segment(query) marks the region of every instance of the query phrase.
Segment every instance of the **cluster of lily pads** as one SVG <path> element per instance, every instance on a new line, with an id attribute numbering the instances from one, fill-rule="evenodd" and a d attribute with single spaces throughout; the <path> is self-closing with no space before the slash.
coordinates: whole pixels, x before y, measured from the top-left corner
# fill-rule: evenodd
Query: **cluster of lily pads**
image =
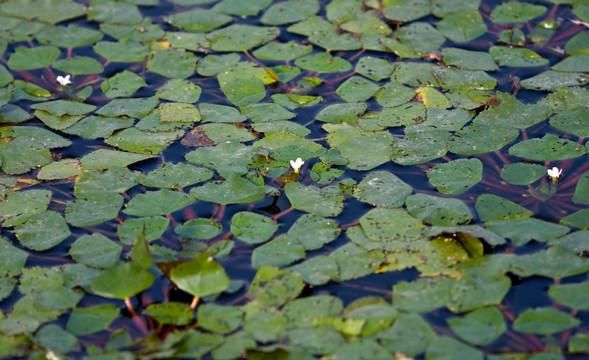
<path id="1" fill-rule="evenodd" d="M 586 312 L 589 308 L 589 241 L 589 90 L 589 5 L 585 0 L 515 1 L 500 3 L 472 0 L 168 0 L 0 0 L 0 357 L 116 359 L 138 356 L 147 358 L 350 359 L 559 359 L 589 352 Z M 522 305 L 511 300 L 528 295 L 533 282 L 535 298 Z"/>

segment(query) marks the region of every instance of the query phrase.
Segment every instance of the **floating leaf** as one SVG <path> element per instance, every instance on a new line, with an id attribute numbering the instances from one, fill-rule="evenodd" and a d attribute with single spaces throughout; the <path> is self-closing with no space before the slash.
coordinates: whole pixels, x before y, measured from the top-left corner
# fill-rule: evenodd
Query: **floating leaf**
<path id="1" fill-rule="evenodd" d="M 563 236 L 571 230 L 568 227 L 543 221 L 541 220 L 531 218 L 529 219 L 517 219 L 502 221 L 493 221 L 485 223 L 485 227 L 501 236 L 505 238 L 511 239 L 516 246 L 523 245 L 532 240 L 543 242 L 550 241 Z"/>
<path id="2" fill-rule="evenodd" d="M 293 208 L 321 216 L 329 217 L 338 215 L 343 209 L 343 202 L 344 198 L 339 189 L 334 187 L 319 188 L 314 186 L 305 186 L 299 183 L 294 182 L 286 185 L 285 188 L 285 192 Z"/>
<path id="3" fill-rule="evenodd" d="M 472 215 L 468 207 L 465 203 L 457 199 L 450 199 L 421 194 L 416 194 L 407 197 L 406 202 L 407 211 L 413 216 L 424 221 L 426 223 L 438 226 L 445 226 L 460 225 L 468 223 L 472 220 Z"/>
<path id="4" fill-rule="evenodd" d="M 163 324 L 179 325 L 180 326 L 189 324 L 192 320 L 193 316 L 193 312 L 187 304 L 176 302 L 169 302 L 165 303 L 155 303 L 146 308 L 146 314 L 155 319 L 158 323 Z"/>
<path id="5" fill-rule="evenodd" d="M 170 273 L 170 280 L 180 289 L 187 292 L 192 295 L 200 297 L 220 293 L 229 287 L 230 281 L 221 265 L 220 265 L 206 254 L 202 254 L 191 260 L 182 263 L 174 267 Z"/>
<path id="6" fill-rule="evenodd" d="M 512 155 L 532 160 L 542 160 L 546 161 L 572 159 L 584 155 L 587 151 L 583 146 L 570 140 L 564 139 L 552 134 L 547 134 L 543 137 L 526 140 L 512 146 L 509 150 L 510 155 Z"/>
<path id="7" fill-rule="evenodd" d="M 428 170 L 427 175 L 430 182 L 440 193 L 445 194 L 454 195 L 463 193 L 482 180 L 483 165 L 481 161 L 477 159 L 460 159 L 445 163 L 439 164 Z"/>
<path id="8" fill-rule="evenodd" d="M 506 331 L 505 320 L 500 310 L 494 307 L 488 307 L 479 309 L 466 314 L 462 317 L 455 317 L 448 320 L 448 323 L 452 330 L 462 339 L 473 345 L 487 345 L 491 343 Z"/>
<path id="9" fill-rule="evenodd" d="M 498 46 L 494 46 L 490 48 L 489 52 L 493 58 L 500 66 L 517 67 L 521 67 L 544 66 L 548 64 L 548 60 L 538 54 L 532 50 L 525 48 L 518 48 Z"/>
<path id="10" fill-rule="evenodd" d="M 119 315 L 119 310 L 114 304 L 102 304 L 104 305 L 99 305 L 87 307 L 82 307 L 74 309 L 69 318 L 66 327 L 68 331 L 76 335 L 88 335 L 106 329 Z"/>
<path id="11" fill-rule="evenodd" d="M 123 262 L 105 270 L 97 277 L 92 282 L 90 286 L 91 291 L 98 295 L 110 298 L 123 299 L 129 298 L 149 288 L 153 283 L 155 279 L 153 275 L 148 271 L 133 263 Z"/>
<path id="12" fill-rule="evenodd" d="M 166 18 L 166 21 L 174 26 L 190 32 L 208 32 L 224 25 L 232 21 L 232 18 L 226 15 L 216 12 L 204 9 L 197 8 L 192 10 L 182 12 L 178 12 L 171 16 Z"/>
<path id="13" fill-rule="evenodd" d="M 86 265 L 101 268 L 107 268 L 115 265 L 118 261 L 122 250 L 121 246 L 102 235 L 98 233 L 93 233 L 95 234 L 81 236 L 71 245 L 69 253 L 72 258 L 78 262 Z"/>
<path id="14" fill-rule="evenodd" d="M 138 89 L 147 85 L 143 79 L 139 76 L 132 72 L 126 70 L 116 74 L 101 84 L 101 89 L 107 97 L 111 98 L 120 97 L 128 97 L 133 95 Z"/>
<path id="15" fill-rule="evenodd" d="M 261 27 L 239 24 L 234 24 L 222 29 L 209 33 L 207 37 L 210 42 L 210 47 L 212 50 L 224 52 L 231 51 L 246 51 L 270 41 L 277 37 L 280 29 L 272 27 Z"/>
<path id="16" fill-rule="evenodd" d="M 204 304 L 198 308 L 197 319 L 199 326 L 209 331 L 224 334 L 232 332 L 238 328 L 241 324 L 243 315 L 241 308 L 230 306 L 225 306 L 214 304 Z"/>
<path id="17" fill-rule="evenodd" d="M 270 238 L 278 228 L 278 224 L 269 218 L 262 215 L 251 212 L 240 212 L 232 216 L 231 223 L 231 233 L 236 236 L 240 240 L 252 244 L 261 243 L 270 239 Z"/>
<path id="18" fill-rule="evenodd" d="M 229 176 L 225 181 L 217 182 L 210 182 L 200 187 L 194 188 L 190 191 L 190 195 L 199 200 L 223 204 L 227 204 L 248 203 L 257 201 L 262 199 L 266 192 L 266 188 L 256 184 L 242 177 L 236 176 Z"/>
<path id="19" fill-rule="evenodd" d="M 189 220 L 175 228 L 175 232 L 180 235 L 185 237 L 192 238 L 198 240 L 207 240 L 212 238 L 220 234 L 222 230 L 222 225 L 213 220 L 202 218 L 195 219 Z"/>
<path id="20" fill-rule="evenodd" d="M 427 350 L 426 355 L 428 359 L 444 360 L 448 360 L 463 356 L 466 358 L 474 360 L 483 360 L 485 357 L 482 352 L 475 348 L 462 343 L 450 337 L 445 336 L 441 336 L 432 340 L 432 341 Z"/>
<path id="21" fill-rule="evenodd" d="M 194 73 L 196 65 L 196 58 L 192 53 L 171 49 L 157 52 L 147 60 L 147 69 L 150 71 L 168 78 L 181 79 L 189 77 Z M 176 64 L 172 67 L 168 65 L 172 63 Z"/>
<path id="22" fill-rule="evenodd" d="M 518 1 L 512 1 L 500 5 L 494 8 L 491 14 L 491 21 L 498 23 L 509 23 L 507 24 L 515 23 L 526 22 L 535 18 L 545 13 L 547 9 L 543 6 L 517 2 Z"/>
<path id="23" fill-rule="evenodd" d="M 58 48 L 50 46 L 39 46 L 33 48 L 17 47 L 8 60 L 7 64 L 10 69 L 18 71 L 35 69 L 47 67 L 56 61 L 60 54 L 60 50 Z"/>
<path id="24" fill-rule="evenodd" d="M 165 215 L 181 209 L 191 204 L 194 200 L 187 194 L 183 192 L 164 189 L 164 190 L 146 192 L 146 193 L 137 195 L 128 202 L 124 211 L 127 214 L 137 216 L 144 216 Z"/>
<path id="25" fill-rule="evenodd" d="M 392 173 L 383 171 L 375 171 L 366 175 L 358 185 L 354 194 L 357 199 L 375 206 L 380 206 L 390 208 L 401 207 L 404 203 L 406 198 L 413 192 L 413 188 L 404 182 Z"/>
<path id="26" fill-rule="evenodd" d="M 32 216 L 28 217 L 27 221 L 22 224 L 15 225 L 15 234 L 20 243 L 25 247 L 37 251 L 41 251 L 49 249 L 59 244 L 71 235 L 71 233 L 63 217 L 54 211 L 45 211 Z"/>
<path id="27" fill-rule="evenodd" d="M 550 307 L 545 307 L 543 308 L 527 309 L 517 317 L 514 323 L 514 329 L 521 332 L 545 335 L 556 333 L 572 328 L 580 324 L 579 320 L 565 313 Z"/>

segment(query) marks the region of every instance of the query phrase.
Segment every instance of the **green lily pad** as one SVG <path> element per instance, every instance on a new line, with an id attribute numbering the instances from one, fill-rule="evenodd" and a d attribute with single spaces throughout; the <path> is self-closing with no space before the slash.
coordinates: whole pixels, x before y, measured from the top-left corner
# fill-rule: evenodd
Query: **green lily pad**
<path id="1" fill-rule="evenodd" d="M 361 217 L 359 222 L 366 237 L 371 241 L 388 243 L 399 248 L 410 248 L 418 246 L 419 242 L 422 238 L 422 232 L 424 227 L 421 221 L 411 216 L 405 210 L 399 209 L 391 209 L 377 208 L 371 210 Z"/>
<path id="2" fill-rule="evenodd" d="M 528 309 L 518 316 L 514 322 L 514 329 L 521 332 L 545 335 L 556 333 L 578 326 L 581 322 L 570 315 L 550 307 Z"/>
<path id="3" fill-rule="evenodd" d="M 320 255 L 308 259 L 303 262 L 289 268 L 302 276 L 305 282 L 311 285 L 322 285 L 330 281 L 330 280 L 338 278 L 339 271 L 336 261 L 330 257 Z"/>
<path id="4" fill-rule="evenodd" d="M 105 140 L 106 143 L 125 151 L 142 154 L 157 154 L 161 152 L 173 142 L 179 138 L 184 133 L 181 131 L 161 132 L 155 133 L 143 131 L 133 127 L 121 130 L 116 132 Z"/>
<path id="5" fill-rule="evenodd" d="M 51 46 L 39 46 L 33 48 L 17 47 L 8 60 L 7 64 L 10 69 L 17 71 L 28 70 L 48 67 L 55 62 L 60 55 L 60 51 L 58 48 Z"/>
<path id="6" fill-rule="evenodd" d="M 135 24 L 141 22 L 141 14 L 137 6 L 129 3 L 109 2 L 93 2 L 88 9 L 88 19 L 100 22 L 130 24 Z"/>
<path id="7" fill-rule="evenodd" d="M 521 85 L 526 89 L 540 91 L 551 91 L 563 87 L 583 86 L 589 83 L 589 76 L 583 73 L 571 72 L 566 73 L 549 70 L 521 81 Z"/>
<path id="8" fill-rule="evenodd" d="M 415 22 L 398 29 L 395 34 L 400 41 L 408 45 L 420 53 L 426 53 L 438 50 L 445 41 L 444 37 L 438 30 L 428 23 L 420 22 Z"/>
<path id="9" fill-rule="evenodd" d="M 49 164 L 42 167 L 37 175 L 37 178 L 43 180 L 49 180 L 64 179 L 69 178 L 75 176 L 81 175 L 81 170 L 79 161 L 74 159 L 65 159 L 63 160 L 57 161 Z"/>
<path id="10" fill-rule="evenodd" d="M 436 336 L 435 332 L 428 323 L 420 316 L 416 314 L 400 314 L 395 321 L 392 326 L 376 335 L 383 347 L 390 351 L 400 352 L 409 356 L 416 356 L 424 352 L 428 346 Z"/>
<path id="11" fill-rule="evenodd" d="M 481 161 L 477 159 L 458 159 L 453 161 L 436 165 L 427 172 L 428 179 L 433 186 L 442 194 L 454 195 L 463 193 L 482 180 L 483 166 Z"/>
<path id="12" fill-rule="evenodd" d="M 485 357 L 484 353 L 473 347 L 467 345 L 450 337 L 445 336 L 441 336 L 432 340 L 432 341 L 427 349 L 426 356 L 427 359 L 438 360 L 448 360 L 455 359 L 462 356 L 469 359 L 476 360 L 483 360 Z"/>
<path id="13" fill-rule="evenodd" d="M 426 16 L 431 13 L 431 0 L 420 0 L 416 1 L 406 0 L 388 0 L 383 3 L 383 15 L 388 19 L 401 22 L 409 22 L 420 18 Z"/>
<path id="14" fill-rule="evenodd" d="M 457 199 L 450 199 L 432 196 L 424 194 L 415 194 L 406 198 L 406 205 L 408 213 L 417 218 L 422 220 L 426 223 L 437 226 L 452 226 L 465 224 L 472 221 L 472 215 L 468 207 L 465 203 Z"/>
<path id="15" fill-rule="evenodd" d="M 485 227 L 503 237 L 511 240 L 517 246 L 523 245 L 532 240 L 543 242 L 547 242 L 563 236 L 571 230 L 568 227 L 532 218 L 527 219 L 515 219 L 503 221 L 491 221 L 486 223 Z"/>
<path id="16" fill-rule="evenodd" d="M 391 74 L 393 70 L 393 65 L 387 60 L 375 57 L 366 56 L 360 58 L 357 63 L 355 68 L 355 72 L 368 78 L 374 81 L 379 81 L 388 78 Z"/>
<path id="17" fill-rule="evenodd" d="M 192 295 L 200 297 L 220 293 L 229 287 L 230 281 L 221 265 L 220 265 L 206 254 L 202 254 L 191 260 L 182 263 L 174 267 L 170 273 L 170 280 L 180 289 L 187 292 Z"/>
<path id="18" fill-rule="evenodd" d="M 264 242 L 270 239 L 279 227 L 279 225 L 271 219 L 262 215 L 251 212 L 244 212 L 235 213 L 231 219 L 231 233 L 237 237 L 240 240 L 250 244 L 255 244 Z"/>
<path id="19" fill-rule="evenodd" d="M 319 4 L 317 0 L 289 0 L 282 2 L 273 4 L 266 10 L 260 20 L 263 24 L 270 25 L 282 25 L 301 21 L 315 14 L 319 11 Z M 294 6 L 298 10 L 295 12 L 291 11 Z"/>
<path id="20" fill-rule="evenodd" d="M 234 108 L 229 106 L 207 103 L 200 103 L 199 108 L 203 122 L 212 122 L 235 123 L 246 121 L 246 117 L 241 114 L 238 110 Z"/>
<path id="21" fill-rule="evenodd" d="M 547 134 L 543 137 L 526 140 L 512 146 L 509 150 L 510 155 L 518 156 L 530 160 L 542 160 L 546 161 L 572 159 L 583 155 L 587 152 L 585 148 L 579 144 L 569 140 L 561 138 L 552 134 Z"/>
<path id="22" fill-rule="evenodd" d="M 67 331 L 80 336 L 91 334 L 106 329 L 119 315 L 119 309 L 113 304 L 105 304 L 86 307 L 81 307 L 74 309 L 69 318 L 66 327 Z"/>
<path id="23" fill-rule="evenodd" d="M 391 160 L 391 154 L 393 138 L 389 132 L 374 132 L 364 131 L 358 128 L 343 124 L 332 125 L 328 124 L 323 127 L 329 132 L 327 139 L 330 146 L 334 149 L 338 150 L 343 157 L 349 162 L 347 166 L 351 169 L 364 171 L 372 169 Z"/>
<path id="24" fill-rule="evenodd" d="M 264 60 L 285 61 L 289 61 L 310 54 L 312 51 L 312 46 L 299 44 L 298 42 L 292 41 L 284 43 L 278 42 L 271 42 L 255 50 L 253 54 L 257 59 Z"/>
<path id="25" fill-rule="evenodd" d="M 127 214 L 137 216 L 146 216 L 165 215 L 181 209 L 189 205 L 194 202 L 194 199 L 184 192 L 174 191 L 166 189 L 156 191 L 151 191 L 137 195 L 130 200 L 123 211 Z"/>
<path id="26" fill-rule="evenodd" d="M 455 317 L 448 320 L 448 323 L 451 328 L 460 338 L 469 343 L 475 345 L 487 345 L 491 343 L 507 330 L 503 316 L 500 310 L 494 307 L 478 309 L 468 313 L 462 317 Z"/>
<path id="27" fill-rule="evenodd" d="M 337 94 L 344 100 L 352 103 L 365 101 L 372 97 L 380 87 L 378 85 L 368 80 L 358 76 L 355 76 L 348 79 L 340 85 L 336 91 Z"/>
<path id="28" fill-rule="evenodd" d="M 45 28 L 42 32 L 36 34 L 35 37 L 40 43 L 47 45 L 57 46 L 65 48 L 74 48 L 91 45 L 101 40 L 104 35 L 99 31 L 74 24 L 70 24 L 66 26 L 57 26 Z"/>
<path id="29" fill-rule="evenodd" d="M 519 133 L 515 128 L 499 126 L 494 125 L 472 124 L 455 134 L 450 140 L 448 144 L 448 150 L 456 154 L 463 155 L 476 155 L 499 150 L 513 141 L 518 137 Z"/>
<path id="30" fill-rule="evenodd" d="M 437 30 L 449 39 L 457 43 L 467 43 L 481 36 L 487 32 L 487 27 L 478 9 L 473 9 L 469 10 L 463 10 L 451 13 L 447 15 L 437 23 Z"/>
<path id="31" fill-rule="evenodd" d="M 491 194 L 482 194 L 477 199 L 475 206 L 480 218 L 482 221 L 505 220 L 527 218 L 532 216 L 533 212 L 519 205 L 504 198 Z"/>
<path id="32" fill-rule="evenodd" d="M 222 204 L 229 204 L 250 203 L 263 199 L 267 190 L 264 186 L 258 185 L 242 177 L 235 175 L 229 176 L 225 181 L 210 182 L 198 187 L 194 188 L 190 191 L 190 195 L 199 200 Z"/>
<path id="33" fill-rule="evenodd" d="M 162 99 L 183 103 L 194 103 L 198 101 L 200 97 L 202 89 L 197 85 L 187 80 L 179 79 L 173 79 L 168 81 L 165 85 L 161 87 L 157 91 L 155 95 Z"/>
<path id="34" fill-rule="evenodd" d="M 406 198 L 413 192 L 413 188 L 404 182 L 395 175 L 389 172 L 383 171 L 375 171 L 366 175 L 358 185 L 354 193 L 354 197 L 361 201 L 368 203 L 375 206 L 380 206 L 388 208 L 392 208 L 401 207 L 404 203 Z"/>
<path id="35" fill-rule="evenodd" d="M 123 244 L 130 245 L 134 244 L 142 235 L 148 243 L 149 242 L 157 240 L 161 237 L 168 227 L 170 222 L 166 217 L 153 216 L 155 217 L 145 217 L 133 219 L 128 219 L 118 226 L 117 233 L 119 239 Z"/>
<path id="36" fill-rule="evenodd" d="M 90 286 L 91 291 L 98 295 L 110 298 L 123 299 L 129 298 L 149 288 L 153 283 L 155 279 L 151 273 L 134 263 L 121 262 L 114 266 L 105 270 L 97 277 L 93 280 Z"/>
<path id="37" fill-rule="evenodd" d="M 305 257 L 305 248 L 297 240 L 286 235 L 281 235 L 266 243 L 256 248 L 253 252 L 251 258 L 251 263 L 253 268 L 259 268 L 263 266 L 275 266 L 279 267 L 288 265 Z"/>
<path id="38" fill-rule="evenodd" d="M 504 23 L 509 24 L 526 22 L 540 16 L 546 12 L 546 7 L 540 5 L 536 5 L 514 1 L 510 1 L 494 8 L 491 14 L 491 20 L 495 23 Z"/>
<path id="39" fill-rule="evenodd" d="M 543 66 L 547 65 L 549 61 L 532 50 L 525 48 L 518 48 L 499 46 L 492 46 L 489 51 L 494 60 L 501 66 L 514 67 L 524 67 Z"/>
<path id="40" fill-rule="evenodd" d="M 199 61 L 197 71 L 200 75 L 205 76 L 214 76 L 226 70 L 229 70 L 237 64 L 238 64 L 241 59 L 239 55 L 235 54 L 228 54 L 224 55 L 208 55 Z"/>
<path id="41" fill-rule="evenodd" d="M 197 8 L 192 10 L 177 13 L 164 19 L 167 22 L 176 27 L 191 32 L 208 32 L 224 25 L 232 21 L 231 17 L 218 12 Z"/>
<path id="42" fill-rule="evenodd" d="M 528 185 L 538 180 L 546 175 L 546 167 L 536 164 L 532 164 L 524 163 L 513 163 L 507 165 L 501 169 L 501 176 L 503 179 L 511 184 L 518 185 Z"/>
<path id="43" fill-rule="evenodd" d="M 169 302 L 165 303 L 155 303 L 146 308 L 146 314 L 155 319 L 158 323 L 163 324 L 177 325 L 180 326 L 189 324 L 193 318 L 193 313 L 188 304 L 177 302 Z"/>
<path id="44" fill-rule="evenodd" d="M 53 324 L 49 324 L 40 329 L 35 336 L 35 341 L 37 342 L 46 348 L 62 353 L 67 353 L 74 349 L 77 343 L 76 337 L 63 329 L 57 325 Z"/>
<path id="45" fill-rule="evenodd" d="M 2 265 L 0 267 L 0 274 L 3 276 L 14 276 L 19 275 L 24 267 L 28 257 L 28 253 L 14 246 L 4 237 L 0 237 L 0 247 L 2 250 L 0 257 L 2 261 Z"/>
<path id="46" fill-rule="evenodd" d="M 295 240 L 302 245 L 307 251 L 316 250 L 333 241 L 338 237 L 341 231 L 337 222 L 333 220 L 324 218 L 310 214 L 305 214 L 296 220 L 287 233 L 289 239 Z"/>
<path id="47" fill-rule="evenodd" d="M 569 250 L 558 246 L 553 247 L 530 254 L 519 256 L 516 263 L 511 264 L 511 271 L 518 275 L 523 276 L 537 275 L 557 279 L 559 279 L 583 273 L 589 269 L 589 262 L 585 259 L 578 256 Z"/>
<path id="48" fill-rule="evenodd" d="M 181 189 L 185 187 L 209 180 L 213 177 L 213 173 L 209 170 L 182 163 L 173 164 L 171 163 L 164 163 L 161 167 L 140 176 L 138 180 L 142 185 L 150 187 L 176 189 Z"/>
<path id="49" fill-rule="evenodd" d="M 285 193 L 293 208 L 313 214 L 325 217 L 337 216 L 343 209 L 343 204 L 344 196 L 338 188 L 332 187 L 319 188 L 314 186 L 305 186 L 296 182 L 292 182 L 285 185 Z"/>
<path id="50" fill-rule="evenodd" d="M 589 299 L 587 296 L 589 283 L 585 282 L 577 283 L 557 285 L 553 285 L 548 289 L 548 293 L 551 298 L 557 302 L 573 309 L 582 310 L 589 309 Z"/>
<path id="51" fill-rule="evenodd" d="M 578 108 L 578 109 L 566 111 L 560 111 L 554 114 L 554 115 L 550 120 L 550 125 L 564 132 L 572 134 L 581 137 L 589 137 L 589 125 L 583 120 L 587 118 L 588 112 L 586 108 Z"/>
<path id="52" fill-rule="evenodd" d="M 252 68 L 247 65 L 237 66 L 230 70 L 225 71 L 219 74 L 217 78 L 222 91 L 232 103 L 238 106 L 245 106 L 253 104 L 263 99 L 266 95 L 266 90 L 263 81 L 252 72 Z"/>
<path id="53" fill-rule="evenodd" d="M 181 225 L 177 226 L 174 231 L 178 234 L 185 237 L 192 238 L 198 240 L 207 240 L 212 238 L 220 234 L 222 230 L 222 226 L 216 221 L 204 218 L 198 218 L 187 221 Z"/>
<path id="54" fill-rule="evenodd" d="M 118 261 L 122 250 L 121 246 L 99 233 L 93 233 L 95 234 L 81 236 L 71 245 L 69 253 L 72 258 L 78 262 L 86 265 L 101 268 L 107 268 L 115 265 Z"/>
<path id="55" fill-rule="evenodd" d="M 236 174 L 238 175 L 247 173 L 248 169 L 248 165 L 253 158 L 254 152 L 252 148 L 236 142 L 224 143 L 210 147 L 201 147 L 194 151 L 190 152 L 185 156 L 188 161 L 193 163 L 217 170 L 220 175 L 227 177 L 231 174 Z"/>
<path id="56" fill-rule="evenodd" d="M 53 211 L 45 211 L 29 217 L 26 222 L 15 226 L 15 234 L 20 243 L 25 247 L 37 251 L 47 250 L 59 244 L 71 235 L 71 232 L 62 216 Z"/>
<path id="57" fill-rule="evenodd" d="M 73 202 L 68 202 L 65 209 L 65 217 L 67 222 L 74 226 L 80 227 L 93 226 L 115 218 L 117 217 L 124 201 L 123 197 L 117 194 L 105 194 L 100 197 L 95 197 L 91 199 L 78 199 Z"/>
<path id="58" fill-rule="evenodd" d="M 96 114 L 110 117 L 127 116 L 137 118 L 141 118 L 146 116 L 158 105 L 158 99 L 154 97 L 148 97 L 146 98 L 116 99 L 111 101 L 99 109 Z"/>
<path id="59" fill-rule="evenodd" d="M 246 51 L 268 42 L 276 38 L 279 34 L 279 29 L 272 27 L 262 27 L 240 24 L 234 24 L 219 30 L 216 30 L 208 34 L 207 37 L 210 42 L 210 48 L 213 50 L 222 52 L 239 51 Z"/>
<path id="60" fill-rule="evenodd" d="M 119 62 L 126 63 L 143 62 L 148 53 L 148 49 L 147 46 L 137 42 L 123 41 L 118 42 L 104 41 L 100 41 L 94 45 L 93 50 L 98 54 L 111 62 Z"/>
<path id="61" fill-rule="evenodd" d="M 197 58 L 191 53 L 173 49 L 168 49 L 168 50 L 156 52 L 155 54 L 148 59 L 147 65 L 147 69 L 152 72 L 168 78 L 177 79 L 183 79 L 191 76 L 195 71 Z M 176 64 L 172 67 L 168 66 L 171 63 Z"/>
<path id="62" fill-rule="evenodd" d="M 30 190 L 15 192 L 9 192 L 7 196 L 0 203 L 0 217 L 3 221 L 2 225 L 8 227 L 23 223 L 32 216 L 44 212 L 47 208 L 52 196 L 51 192 L 47 190 L 34 189 Z"/>
<path id="63" fill-rule="evenodd" d="M 139 89 L 147 85 L 143 79 L 143 78 L 130 71 L 124 70 L 111 77 L 101 84 L 101 89 L 106 96 L 110 98 L 123 97 L 130 97 Z"/>
<path id="64" fill-rule="evenodd" d="M 240 308 L 231 306 L 225 306 L 214 304 L 204 304 L 198 308 L 197 319 L 199 326 L 209 331 L 222 334 L 230 333 L 237 329 L 242 324 L 243 313 Z"/>
<path id="65" fill-rule="evenodd" d="M 430 312 L 445 305 L 449 301 L 450 293 L 450 289 L 452 282 L 449 278 L 439 277 L 437 278 L 420 278 L 414 281 L 410 282 L 403 281 L 398 283 L 393 286 L 392 299 L 394 306 L 399 309 L 408 312 L 425 313 Z"/>
<path id="66" fill-rule="evenodd" d="M 322 73 L 344 72 L 348 71 L 352 69 L 352 65 L 346 60 L 340 57 L 334 57 L 329 54 L 330 53 L 324 52 L 314 54 L 305 56 L 306 57 L 299 58 L 295 61 L 295 65 L 305 70 Z"/>
<path id="67" fill-rule="evenodd" d="M 499 68 L 489 53 L 484 52 L 472 51 L 456 48 L 447 48 L 442 48 L 442 55 L 445 64 L 450 65 L 469 70 L 495 71 Z"/>

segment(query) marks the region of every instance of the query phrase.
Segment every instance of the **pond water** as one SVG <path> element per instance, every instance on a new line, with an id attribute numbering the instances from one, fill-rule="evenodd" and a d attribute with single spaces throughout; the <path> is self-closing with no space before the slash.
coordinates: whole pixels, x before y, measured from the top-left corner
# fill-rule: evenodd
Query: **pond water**
<path id="1" fill-rule="evenodd" d="M 225 359 L 585 359 L 589 353 L 589 143 L 589 4 L 586 0 L 518 1 L 436 0 L 112 0 L 0 0 L 0 343 L 0 356 L 8 358 L 62 359 L 200 358 Z"/>

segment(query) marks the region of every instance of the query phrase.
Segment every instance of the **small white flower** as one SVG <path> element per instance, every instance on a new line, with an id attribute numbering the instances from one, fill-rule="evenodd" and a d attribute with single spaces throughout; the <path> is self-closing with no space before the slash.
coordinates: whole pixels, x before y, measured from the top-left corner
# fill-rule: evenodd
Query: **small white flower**
<path id="1" fill-rule="evenodd" d="M 297 160 L 290 160 L 290 164 L 296 174 L 298 174 L 300 170 L 300 169 L 304 163 L 304 161 L 300 158 L 295 159 Z"/>
<path id="2" fill-rule="evenodd" d="M 71 74 L 70 76 L 69 74 L 64 77 L 65 76 L 57 76 L 56 79 L 59 84 L 63 86 L 66 86 L 72 83 L 71 80 Z"/>
<path id="3" fill-rule="evenodd" d="M 52 351 L 51 350 L 46 353 L 46 359 L 49 360 L 61 360 L 61 358 Z"/>
<path id="4" fill-rule="evenodd" d="M 547 169 L 547 173 L 551 180 L 555 183 L 557 182 L 559 178 L 562 173 L 562 169 L 556 168 L 558 167 L 554 167 L 551 169 Z"/>

